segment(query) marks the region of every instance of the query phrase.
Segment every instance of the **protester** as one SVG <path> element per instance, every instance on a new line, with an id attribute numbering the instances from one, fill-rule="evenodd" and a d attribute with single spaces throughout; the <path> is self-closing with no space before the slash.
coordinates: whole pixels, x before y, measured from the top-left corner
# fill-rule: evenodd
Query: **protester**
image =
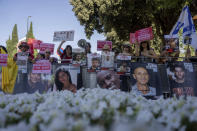
<path id="1" fill-rule="evenodd" d="M 64 68 L 60 68 L 56 71 L 55 76 L 55 84 L 58 90 L 60 91 L 64 90 L 68 90 L 74 93 L 76 93 L 77 89 L 76 85 L 73 84 L 71 78 L 70 72 L 64 69 Z"/>
<path id="2" fill-rule="evenodd" d="M 158 57 L 154 51 L 155 50 L 151 49 L 148 41 L 143 41 L 145 42 L 141 42 L 140 45 L 139 52 L 138 50 L 137 56 L 141 57 L 138 59 L 140 62 L 157 62 L 155 61 L 159 58 Z"/>
<path id="3" fill-rule="evenodd" d="M 139 67 L 135 68 L 135 69 L 133 73 L 133 77 L 136 81 L 136 84 L 131 87 L 131 91 L 136 94 L 138 95 L 147 96 L 155 96 L 156 94 L 156 89 L 153 87 L 149 86 L 148 81 L 149 83 L 149 77 L 150 77 L 147 70 L 143 67 Z"/>
<path id="4" fill-rule="evenodd" d="M 91 53 L 91 44 L 88 42 L 86 42 L 85 51 L 86 56 L 88 53 Z"/>
<path id="5" fill-rule="evenodd" d="M 97 73 L 97 79 L 98 85 L 101 87 L 99 88 L 112 89 L 120 89 L 120 79 L 118 75 L 113 71 L 107 70 L 103 70 Z"/>
<path id="6" fill-rule="evenodd" d="M 36 61 L 43 60 L 44 58 L 44 54 L 40 53 L 38 53 L 36 57 L 33 61 L 34 64 Z"/>
<path id="7" fill-rule="evenodd" d="M 129 43 L 125 43 L 124 45 L 123 43 L 122 49 L 122 53 L 121 54 L 129 56 L 133 55 L 131 53 L 131 47 Z"/>
<path id="8" fill-rule="evenodd" d="M 60 50 L 61 47 L 65 41 L 62 41 L 59 46 L 57 50 L 60 55 L 61 61 L 61 63 L 66 63 L 67 64 L 72 63 L 72 47 L 69 45 L 67 45 L 63 52 L 63 54 Z"/>
<path id="9" fill-rule="evenodd" d="M 44 58 L 45 60 L 49 60 L 49 62 L 51 62 L 53 64 L 58 62 L 58 60 L 56 58 L 52 57 L 51 56 L 51 51 L 47 49 L 45 51 Z"/>
<path id="10" fill-rule="evenodd" d="M 28 42 L 21 42 L 18 47 L 19 48 L 21 52 L 16 53 L 13 58 L 14 61 L 17 61 L 17 54 L 20 53 L 28 53 L 28 57 L 28 62 L 33 62 L 31 61 L 35 58 L 34 57 L 30 52 L 28 52 L 29 46 L 27 43 Z"/>

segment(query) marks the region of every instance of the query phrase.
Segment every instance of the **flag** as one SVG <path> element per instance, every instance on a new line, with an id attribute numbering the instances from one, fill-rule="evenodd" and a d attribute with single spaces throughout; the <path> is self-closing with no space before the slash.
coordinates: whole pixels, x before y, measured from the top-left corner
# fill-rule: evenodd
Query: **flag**
<path id="1" fill-rule="evenodd" d="M 174 35 L 178 36 L 178 33 L 181 28 L 183 28 L 183 37 L 188 36 L 192 36 L 190 35 L 196 32 L 195 27 L 193 21 L 193 19 L 189 10 L 189 7 L 187 6 L 185 6 L 182 11 L 180 16 L 177 22 L 174 26 L 170 33 L 171 36 L 176 36 Z"/>

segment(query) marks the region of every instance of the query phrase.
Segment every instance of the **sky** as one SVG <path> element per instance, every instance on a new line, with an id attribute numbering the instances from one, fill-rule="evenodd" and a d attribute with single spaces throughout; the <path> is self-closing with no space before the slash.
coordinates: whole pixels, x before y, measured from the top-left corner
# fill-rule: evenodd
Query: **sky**
<path id="1" fill-rule="evenodd" d="M 72 6 L 70 5 L 69 0 L 0 0 L 0 44 L 5 46 L 6 41 L 11 35 L 14 24 L 17 24 L 18 29 L 18 33 L 19 39 L 21 39 L 25 37 L 27 30 L 27 22 L 28 16 L 32 16 L 29 20 L 29 25 L 31 20 L 33 23 L 33 31 L 35 38 L 41 40 L 45 43 L 50 43 L 55 44 L 55 51 L 60 42 L 53 42 L 53 37 L 54 31 L 65 31 L 74 30 L 75 32 L 74 41 L 70 42 L 69 41 L 65 43 L 62 47 L 64 48 L 66 45 L 71 44 L 74 48 L 79 46 L 77 46 L 77 44 L 78 40 L 82 39 L 86 39 L 88 41 L 92 44 L 92 51 L 96 53 L 96 48 L 97 40 L 105 40 L 105 38 L 103 34 L 99 34 L 95 31 L 93 36 L 92 36 L 90 40 L 87 39 L 84 32 L 84 27 L 80 25 L 80 23 L 72 10 Z M 55 53 L 56 55 L 56 50 Z"/>

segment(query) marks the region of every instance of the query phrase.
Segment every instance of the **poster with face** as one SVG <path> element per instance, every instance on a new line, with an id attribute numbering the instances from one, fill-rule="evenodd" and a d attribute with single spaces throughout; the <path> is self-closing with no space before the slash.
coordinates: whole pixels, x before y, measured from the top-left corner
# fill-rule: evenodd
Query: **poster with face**
<path id="1" fill-rule="evenodd" d="M 130 75 L 130 70 L 131 56 L 122 55 L 118 55 L 116 58 L 117 61 L 116 66 L 116 70 L 118 74 L 123 75 Z"/>
<path id="2" fill-rule="evenodd" d="M 179 38 L 178 37 L 174 37 L 167 35 L 164 36 L 165 40 L 165 45 L 164 50 L 165 50 L 169 53 L 173 53 L 179 50 Z"/>
<path id="3" fill-rule="evenodd" d="M 156 64 L 150 63 L 131 63 L 131 86 L 130 90 L 131 92 L 137 94 L 135 95 L 148 96 L 158 96 L 162 94 L 160 74 L 158 68 Z"/>
<path id="4" fill-rule="evenodd" d="M 53 76 L 54 80 L 53 81 L 54 85 L 53 87 L 54 89 L 52 90 L 60 90 L 58 91 L 64 90 L 68 90 L 73 91 L 71 90 L 77 89 L 79 81 L 78 77 L 80 72 L 80 67 L 64 65 L 57 65 L 54 71 Z"/>
<path id="5" fill-rule="evenodd" d="M 85 50 L 81 48 L 74 48 L 72 49 L 72 53 L 73 63 L 71 63 L 75 66 L 81 66 L 79 65 L 83 66 L 86 65 L 85 54 Z"/>
<path id="6" fill-rule="evenodd" d="M 196 76 L 193 64 L 191 63 L 177 62 L 175 63 L 169 63 L 167 70 L 168 75 L 170 84 L 171 93 L 177 96 L 177 97 L 182 96 L 192 96 L 196 95 L 196 88 L 195 90 L 196 84 Z"/>
<path id="7" fill-rule="evenodd" d="M 95 72 L 100 71 L 101 64 L 100 60 L 101 62 L 101 58 L 100 54 L 94 53 L 90 53 L 92 54 L 87 54 L 87 58 L 88 62 L 87 60 L 88 64 L 87 62 L 88 66 L 88 72 Z"/>
<path id="8" fill-rule="evenodd" d="M 101 64 L 101 69 L 106 69 L 115 67 L 114 66 L 114 52 L 102 52 L 101 57 L 101 61 L 102 59 Z"/>
<path id="9" fill-rule="evenodd" d="M 18 66 L 18 72 L 21 73 L 27 73 L 27 64 L 29 53 L 27 52 L 20 52 L 18 53 L 17 54 L 17 59 L 16 63 Z"/>
<path id="10" fill-rule="evenodd" d="M 116 72 L 109 70 L 101 70 L 101 71 L 97 73 L 97 84 L 98 84 L 100 88 L 109 89 L 120 89 L 120 77 Z"/>

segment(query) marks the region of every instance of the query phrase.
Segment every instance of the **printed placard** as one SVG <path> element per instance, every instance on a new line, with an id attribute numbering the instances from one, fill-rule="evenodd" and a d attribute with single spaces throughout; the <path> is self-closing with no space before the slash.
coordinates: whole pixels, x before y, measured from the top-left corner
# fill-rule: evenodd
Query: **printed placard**
<path id="1" fill-rule="evenodd" d="M 130 68 L 131 60 L 131 56 L 121 55 L 119 55 L 115 58 L 117 59 L 116 68 L 117 74 L 122 75 L 130 75 Z"/>
<path id="2" fill-rule="evenodd" d="M 35 65 L 34 63 L 33 66 L 32 73 L 39 73 L 50 74 L 51 72 L 51 62 L 50 64 L 49 60 L 39 60 L 41 61 L 36 61 Z"/>
<path id="3" fill-rule="evenodd" d="M 18 72 L 21 73 L 27 73 L 27 63 L 29 55 L 29 53 L 27 52 L 21 52 L 17 53 L 17 59 L 16 63 L 18 66 Z"/>
<path id="4" fill-rule="evenodd" d="M 40 53 L 45 53 L 46 50 L 50 50 L 51 54 L 53 54 L 54 50 L 54 44 L 45 43 L 41 43 L 40 46 Z"/>
<path id="5" fill-rule="evenodd" d="M 101 58 L 100 54 L 94 53 L 90 53 L 92 54 L 87 54 L 88 64 L 88 70 L 89 72 L 93 72 L 100 71 L 101 62 L 100 58 L 101 60 Z"/>
<path id="6" fill-rule="evenodd" d="M 102 62 L 101 63 L 101 67 L 102 69 L 113 68 L 114 66 L 114 52 L 102 52 L 101 57 Z"/>
<path id="7" fill-rule="evenodd" d="M 73 48 L 72 51 L 72 55 L 73 61 L 72 62 L 73 66 L 79 66 L 82 65 L 80 66 L 86 65 L 85 54 L 85 50 L 81 48 Z"/>
<path id="8" fill-rule="evenodd" d="M 0 66 L 7 66 L 7 62 L 8 54 L 0 54 Z"/>
<path id="9" fill-rule="evenodd" d="M 154 36 L 153 37 L 152 27 L 148 27 L 150 28 L 146 28 L 136 31 L 136 34 L 135 35 L 139 43 L 144 41 L 151 40 L 152 40 Z"/>
<path id="10" fill-rule="evenodd" d="M 97 43 L 97 51 L 102 51 L 102 50 L 105 44 L 106 46 L 106 44 L 109 45 L 111 51 L 112 49 L 112 41 L 104 41 L 98 40 Z"/>
<path id="11" fill-rule="evenodd" d="M 136 33 L 130 33 L 130 43 L 132 44 L 137 42 L 136 35 Z"/>
<path id="12" fill-rule="evenodd" d="M 74 39 L 74 31 L 56 31 L 58 32 L 54 32 L 53 42 L 54 41 L 64 41 L 62 40 L 69 41 L 73 41 Z"/>

